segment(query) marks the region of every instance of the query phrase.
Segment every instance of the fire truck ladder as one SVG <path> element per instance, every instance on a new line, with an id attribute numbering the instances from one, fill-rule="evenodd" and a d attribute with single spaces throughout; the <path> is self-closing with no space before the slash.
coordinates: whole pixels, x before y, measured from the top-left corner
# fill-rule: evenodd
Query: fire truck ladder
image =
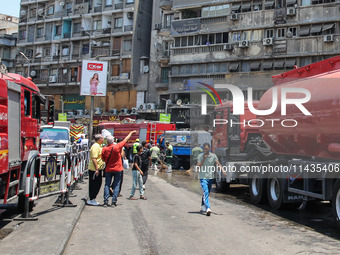
<path id="1" fill-rule="evenodd" d="M 150 137 L 150 141 L 152 139 L 155 143 L 157 140 L 157 132 L 156 123 L 151 123 Z"/>

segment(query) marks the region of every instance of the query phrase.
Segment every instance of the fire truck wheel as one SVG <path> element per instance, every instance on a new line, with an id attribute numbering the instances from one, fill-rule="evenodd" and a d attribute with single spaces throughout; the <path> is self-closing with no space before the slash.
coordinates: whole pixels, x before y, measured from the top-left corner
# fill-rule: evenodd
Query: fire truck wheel
<path id="1" fill-rule="evenodd" d="M 261 177 L 257 174 L 253 174 L 249 179 L 249 189 L 250 197 L 253 203 L 258 204 L 263 203 L 266 199 L 266 190 L 267 180 L 263 178 L 259 178 Z"/>
<path id="2" fill-rule="evenodd" d="M 270 205 L 273 209 L 278 209 L 282 206 L 283 202 L 284 184 L 283 180 L 276 177 L 270 175 L 267 182 L 267 189 L 268 201 Z"/>
<path id="3" fill-rule="evenodd" d="M 20 194 L 18 197 L 18 212 L 22 213 L 23 211 L 24 213 L 25 203 L 25 198 L 24 194 Z M 34 201 L 30 201 L 29 204 L 29 212 L 32 212 L 33 210 L 34 205 Z"/>
<path id="4" fill-rule="evenodd" d="M 340 226 L 340 180 L 337 180 L 335 183 L 333 190 L 332 199 L 332 208 L 333 214 L 337 224 Z"/>

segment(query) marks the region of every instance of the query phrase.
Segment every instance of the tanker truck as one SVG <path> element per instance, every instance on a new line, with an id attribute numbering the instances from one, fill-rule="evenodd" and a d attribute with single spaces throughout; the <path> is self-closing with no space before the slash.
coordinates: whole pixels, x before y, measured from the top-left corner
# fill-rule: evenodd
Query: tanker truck
<path id="1" fill-rule="evenodd" d="M 225 167 L 224 171 L 217 172 L 216 182 L 227 187 L 230 183 L 241 182 L 249 185 L 249 192 L 253 202 L 259 203 L 267 199 L 272 208 L 278 209 L 287 203 L 315 200 L 331 201 L 333 213 L 337 223 L 340 223 L 340 98 L 339 89 L 340 67 L 340 56 L 331 58 L 271 77 L 274 84 L 261 98 L 251 116 L 244 122 L 237 122 L 246 124 L 241 128 L 227 125 L 227 145 L 224 149 L 217 145 L 223 143 L 223 138 L 218 131 L 221 125 L 215 125 L 213 136 L 213 148 Z M 245 156 L 240 161 L 236 159 L 231 150 L 235 144 L 235 134 L 238 135 L 237 143 L 243 145 L 243 152 L 237 153 Z M 229 114 L 228 119 L 244 117 L 249 109 L 249 104 L 256 105 L 250 100 L 245 108 L 245 115 L 234 116 L 232 107 L 228 108 Z M 246 130 L 250 131 L 247 136 L 249 139 L 243 140 Z M 221 106 L 215 110 L 221 115 Z"/>

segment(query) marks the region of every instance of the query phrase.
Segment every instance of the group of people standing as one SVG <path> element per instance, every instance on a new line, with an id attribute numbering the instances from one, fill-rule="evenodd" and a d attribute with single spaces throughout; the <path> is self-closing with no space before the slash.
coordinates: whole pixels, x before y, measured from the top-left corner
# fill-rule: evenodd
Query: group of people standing
<path id="1" fill-rule="evenodd" d="M 92 146 L 90 152 L 89 175 L 89 199 L 87 202 L 88 205 L 98 206 L 99 204 L 95 199 L 99 192 L 102 182 L 102 172 L 105 171 L 104 207 L 113 206 L 117 206 L 117 200 L 119 196 L 123 179 L 123 159 L 126 159 L 124 146 L 131 137 L 137 131 L 132 131 L 124 138 L 114 144 L 114 136 L 106 136 L 107 144 L 103 149 L 101 146 L 104 141 L 104 137 L 100 134 L 95 135 L 95 142 Z M 139 187 L 140 199 L 145 200 L 144 194 L 145 186 L 148 176 L 148 172 L 150 165 L 154 170 L 158 170 L 157 165 L 159 158 L 160 151 L 159 144 L 147 144 L 144 140 L 141 145 L 138 138 L 133 145 L 132 177 L 133 181 L 130 195 L 128 199 L 133 200 L 138 200 L 134 196 L 138 184 Z M 206 143 L 203 146 L 203 152 L 198 144 L 193 150 L 194 162 L 195 168 L 199 169 L 198 173 L 201 187 L 203 192 L 201 203 L 201 211 L 210 217 L 211 211 L 209 196 L 214 180 L 216 167 L 217 164 L 222 170 L 222 166 L 218 160 L 216 154 L 210 152 L 210 144 Z M 172 154 L 172 146 L 166 141 L 166 158 L 167 164 L 171 164 Z M 112 191 L 112 203 L 109 205 L 110 191 L 110 187 Z"/>
<path id="2" fill-rule="evenodd" d="M 88 205 L 98 206 L 100 204 L 95 200 L 101 187 L 102 183 L 103 172 L 105 172 L 104 201 L 103 207 L 117 206 L 117 200 L 121 195 L 120 193 L 123 180 L 123 161 L 126 157 L 124 147 L 127 142 L 136 131 L 132 131 L 123 139 L 118 139 L 116 144 L 113 136 L 106 136 L 107 145 L 103 149 L 102 146 L 104 139 L 103 135 L 99 134 L 94 136 L 95 143 L 91 146 L 90 153 L 89 174 L 89 199 L 87 202 Z M 151 153 L 145 141 L 142 144 L 135 147 L 136 151 L 133 156 L 132 171 L 133 182 L 131 192 L 129 198 L 131 200 L 135 200 L 134 195 L 138 183 L 139 185 L 140 199 L 145 200 L 144 194 L 145 186 L 148 176 L 148 170 L 151 165 Z M 112 202 L 109 204 L 110 192 L 112 196 Z"/>

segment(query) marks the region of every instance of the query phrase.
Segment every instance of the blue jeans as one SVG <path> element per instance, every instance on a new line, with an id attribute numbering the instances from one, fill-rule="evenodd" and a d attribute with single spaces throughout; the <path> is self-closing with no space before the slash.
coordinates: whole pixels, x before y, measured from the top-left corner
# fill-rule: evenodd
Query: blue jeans
<path id="1" fill-rule="evenodd" d="M 132 170 L 133 183 L 131 191 L 130 197 L 132 197 L 134 196 L 137 185 L 137 181 L 138 182 L 139 188 L 140 196 L 143 196 L 144 192 L 143 187 L 143 181 L 141 173 L 137 170 Z"/>
<path id="2" fill-rule="evenodd" d="M 110 197 L 109 190 L 111 184 L 112 178 L 112 176 L 114 180 L 112 185 L 113 191 L 112 202 L 115 203 L 117 202 L 117 197 L 118 197 L 121 180 L 123 172 L 124 171 L 119 171 L 121 172 L 106 172 L 105 175 L 105 179 L 104 198 L 104 203 L 108 203 L 109 197 Z"/>
<path id="3" fill-rule="evenodd" d="M 213 182 L 214 184 L 214 179 L 200 179 L 200 184 L 203 192 L 201 205 L 205 205 L 207 209 L 210 208 L 209 196 L 211 189 Z"/>

